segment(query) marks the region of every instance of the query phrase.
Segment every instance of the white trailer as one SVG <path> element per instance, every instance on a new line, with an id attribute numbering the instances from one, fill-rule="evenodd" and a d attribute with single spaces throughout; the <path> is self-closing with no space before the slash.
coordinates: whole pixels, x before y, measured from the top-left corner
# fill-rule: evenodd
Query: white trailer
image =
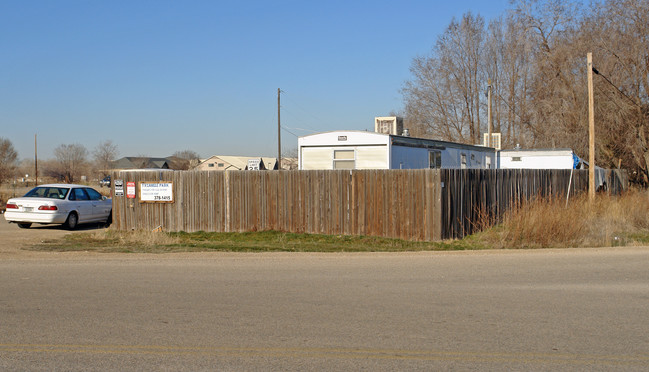
<path id="1" fill-rule="evenodd" d="M 494 148 L 461 144 L 457 143 L 362 131 L 333 131 L 298 137 L 298 161 L 300 170 L 331 169 L 435 169 L 443 168 L 476 169 L 493 169 L 496 165 L 496 157 Z"/>
<path id="2" fill-rule="evenodd" d="M 583 168 L 583 161 L 578 157 L 574 153 L 571 149 L 514 149 L 510 150 L 503 150 L 498 152 L 498 169 L 578 169 Z"/>

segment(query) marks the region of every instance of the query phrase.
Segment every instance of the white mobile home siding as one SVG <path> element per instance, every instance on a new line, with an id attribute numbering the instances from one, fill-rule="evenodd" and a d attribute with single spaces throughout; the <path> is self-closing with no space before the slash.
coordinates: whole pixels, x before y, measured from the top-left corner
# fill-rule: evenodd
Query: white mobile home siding
<path id="1" fill-rule="evenodd" d="M 361 146 L 355 147 L 356 161 L 356 169 L 388 169 L 388 147 L 383 145 L 381 146 Z"/>
<path id="2" fill-rule="evenodd" d="M 569 149 L 549 149 L 545 150 L 503 150 L 498 153 L 499 168 L 504 169 L 572 169 L 574 165 L 573 151 Z"/>
<path id="3" fill-rule="evenodd" d="M 329 170 L 334 169 L 334 152 L 340 150 L 354 150 L 354 169 L 388 169 L 388 163 L 387 146 L 337 146 L 335 147 L 302 147 L 300 153 L 300 169 L 305 170 L 315 170 L 322 169 Z"/>
<path id="4" fill-rule="evenodd" d="M 299 169 L 310 170 L 327 169 L 333 169 L 333 158 L 332 149 L 327 147 L 306 147 L 301 149 L 299 155 Z"/>
<path id="5" fill-rule="evenodd" d="M 351 131 L 336 131 L 315 134 L 298 138 L 298 155 L 299 169 L 303 170 L 330 169 L 334 169 L 334 152 L 338 150 L 354 150 L 354 169 L 388 169 L 389 163 L 389 136 L 387 135 L 369 132 Z"/>
<path id="6" fill-rule="evenodd" d="M 338 163 L 335 157 L 336 151 L 354 151 L 354 160 L 353 169 L 425 169 L 431 167 L 429 153 L 434 152 L 439 153 L 441 157 L 441 168 L 463 168 L 484 169 L 496 166 L 494 149 L 448 142 L 390 135 L 370 132 L 350 131 L 335 131 L 300 137 L 298 143 L 299 169 L 304 170 L 327 169 L 337 169 L 335 164 L 349 166 L 349 159 Z"/>

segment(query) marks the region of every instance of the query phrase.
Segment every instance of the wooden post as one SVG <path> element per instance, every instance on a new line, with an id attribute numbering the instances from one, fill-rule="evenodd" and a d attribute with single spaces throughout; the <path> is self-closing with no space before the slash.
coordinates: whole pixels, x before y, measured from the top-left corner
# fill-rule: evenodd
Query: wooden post
<path id="1" fill-rule="evenodd" d="M 280 109 L 280 95 L 281 91 L 278 87 L 277 94 L 278 124 L 278 155 L 277 160 L 278 170 L 282 170 L 281 163 L 281 130 Z"/>
<path id="2" fill-rule="evenodd" d="M 224 171 L 223 186 L 224 192 L 223 192 L 225 204 L 225 222 L 224 231 L 227 232 L 233 231 L 230 226 L 231 222 L 231 195 L 232 191 L 230 188 L 229 175 L 229 171 Z"/>
<path id="3" fill-rule="evenodd" d="M 36 133 L 34 137 L 35 143 L 35 181 L 34 186 L 37 186 L 38 184 L 38 166 L 37 147 L 37 135 Z"/>
<path id="4" fill-rule="evenodd" d="M 489 77 L 488 82 L 488 136 L 487 147 L 492 147 L 492 102 L 491 93 L 492 89 L 491 80 Z"/>
<path id="5" fill-rule="evenodd" d="M 592 52 L 587 52 L 587 66 L 588 88 L 588 103 L 589 113 L 588 117 L 589 121 L 589 200 L 594 200 L 595 196 L 595 154 L 594 111 L 593 75 L 592 62 Z"/>

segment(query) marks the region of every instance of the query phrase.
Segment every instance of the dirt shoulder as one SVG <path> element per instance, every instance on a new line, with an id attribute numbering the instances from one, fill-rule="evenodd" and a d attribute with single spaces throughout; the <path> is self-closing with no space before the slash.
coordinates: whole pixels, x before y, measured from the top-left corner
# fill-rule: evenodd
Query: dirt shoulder
<path id="1" fill-rule="evenodd" d="M 15 224 L 7 222 L 3 214 L 0 218 L 0 259 L 7 258 L 18 258 L 31 256 L 39 253 L 24 250 L 23 248 L 48 240 L 59 239 L 68 234 L 72 234 L 97 230 L 101 230 L 95 224 L 79 226 L 78 230 L 70 231 L 59 225 L 42 225 L 34 224 L 30 229 L 24 229 L 20 228 Z"/>
<path id="2" fill-rule="evenodd" d="M 45 259 L 107 259 L 114 258 L 122 260 L 126 258 L 133 259 L 199 259 L 232 257 L 240 259 L 244 257 L 270 259 L 278 259 L 283 257 L 308 256 L 313 256 L 325 258 L 356 257 L 370 256 L 375 258 L 388 257 L 419 256 L 424 257 L 454 255 L 515 255 L 524 254 L 529 255 L 564 254 L 568 255 L 598 252 L 623 251 L 632 252 L 647 251 L 649 247 L 643 246 L 556 249 L 484 250 L 439 251 L 379 252 L 338 252 L 334 253 L 304 252 L 185 252 L 163 253 L 103 253 L 83 251 L 65 252 L 51 252 L 35 251 L 24 249 L 46 241 L 60 239 L 69 234 L 74 234 L 101 231 L 105 229 L 94 224 L 81 226 L 76 230 L 70 231 L 58 225 L 33 225 L 28 229 L 21 229 L 15 224 L 10 224 L 5 220 L 4 216 L 0 216 L 0 260 Z"/>

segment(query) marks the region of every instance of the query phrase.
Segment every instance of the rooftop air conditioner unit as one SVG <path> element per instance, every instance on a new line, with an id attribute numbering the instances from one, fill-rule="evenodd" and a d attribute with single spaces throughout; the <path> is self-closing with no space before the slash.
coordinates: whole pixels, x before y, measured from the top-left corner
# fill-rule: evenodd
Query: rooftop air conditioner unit
<path id="1" fill-rule="evenodd" d="M 396 135 L 402 135 L 403 131 L 403 118 L 394 116 L 389 117 L 375 117 L 375 132 L 378 133 Z"/>
<path id="2" fill-rule="evenodd" d="M 494 148 L 497 150 L 501 150 L 502 146 L 501 145 L 501 133 L 492 133 L 491 136 L 491 145 L 490 147 Z M 483 138 L 483 146 L 487 147 L 489 146 L 488 141 L 488 133 L 484 133 Z"/>

